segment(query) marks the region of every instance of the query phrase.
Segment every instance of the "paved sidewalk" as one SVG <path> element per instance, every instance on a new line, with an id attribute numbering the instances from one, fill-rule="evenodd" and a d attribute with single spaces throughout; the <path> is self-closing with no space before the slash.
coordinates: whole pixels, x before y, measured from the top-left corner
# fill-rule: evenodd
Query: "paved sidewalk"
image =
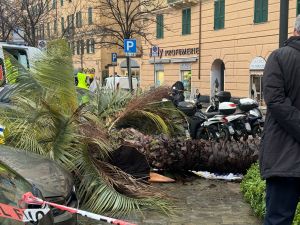
<path id="1" fill-rule="evenodd" d="M 262 221 L 258 220 L 253 214 L 248 204 L 244 202 L 240 190 L 239 183 L 234 183 L 201 179 L 200 178 L 193 181 L 184 183 L 180 182 L 172 184 L 158 184 L 157 186 L 166 191 L 169 195 L 174 196 L 179 199 L 175 203 L 177 207 L 181 208 L 176 218 L 169 218 L 153 212 L 146 212 L 144 218 L 136 217 L 131 220 L 139 225 L 261 225 Z M 101 225 L 106 223 L 94 223 L 91 221 L 85 221 L 81 220 L 80 224 L 83 225 Z"/>

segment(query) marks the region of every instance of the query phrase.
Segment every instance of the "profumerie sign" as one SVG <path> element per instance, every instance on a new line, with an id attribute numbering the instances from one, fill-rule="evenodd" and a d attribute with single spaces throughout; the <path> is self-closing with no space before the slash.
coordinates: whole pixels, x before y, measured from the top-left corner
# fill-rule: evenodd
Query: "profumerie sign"
<path id="1" fill-rule="evenodd" d="M 163 56 L 168 57 L 176 56 L 193 55 L 199 54 L 199 48 L 187 48 L 177 49 L 165 50 L 161 48 L 159 48 L 158 52 L 159 58 L 162 58 Z M 152 52 L 150 48 L 150 55 L 152 58 Z"/>

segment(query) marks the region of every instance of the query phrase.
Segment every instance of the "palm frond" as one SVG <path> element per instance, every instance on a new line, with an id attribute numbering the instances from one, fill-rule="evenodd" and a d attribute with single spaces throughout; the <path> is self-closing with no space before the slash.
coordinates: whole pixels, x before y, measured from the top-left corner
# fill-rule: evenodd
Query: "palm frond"
<path id="1" fill-rule="evenodd" d="M 83 207 L 99 213 L 106 213 L 110 215 L 114 215 L 123 216 L 128 214 L 137 210 L 158 209 L 166 214 L 170 214 L 172 207 L 166 199 L 166 195 L 160 194 L 161 192 L 150 186 L 136 181 L 136 180 L 123 172 L 106 163 L 91 157 L 91 153 L 86 148 L 77 160 L 79 165 L 78 168 L 85 168 L 79 172 L 81 179 L 81 181 L 78 193 L 84 203 Z"/>

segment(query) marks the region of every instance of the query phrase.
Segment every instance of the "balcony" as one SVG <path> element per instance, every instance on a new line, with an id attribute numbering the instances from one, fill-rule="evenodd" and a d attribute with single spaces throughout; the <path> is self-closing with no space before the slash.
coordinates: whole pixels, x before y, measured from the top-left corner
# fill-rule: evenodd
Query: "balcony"
<path id="1" fill-rule="evenodd" d="M 180 8 L 181 7 L 185 7 L 194 5 L 198 4 L 201 0 L 167 0 L 168 5 L 172 7 L 176 7 Z"/>

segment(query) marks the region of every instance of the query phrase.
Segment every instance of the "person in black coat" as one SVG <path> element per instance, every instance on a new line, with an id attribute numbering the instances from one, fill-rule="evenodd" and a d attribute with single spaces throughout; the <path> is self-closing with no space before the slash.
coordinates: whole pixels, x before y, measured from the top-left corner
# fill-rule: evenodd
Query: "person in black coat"
<path id="1" fill-rule="evenodd" d="M 285 46 L 274 51 L 268 58 L 264 72 L 263 83 L 264 97 L 267 107 L 267 112 L 263 136 L 262 137 L 259 163 L 262 177 L 266 180 L 266 213 L 264 225 L 288 225 L 292 224 L 296 208 L 300 195 L 300 14 L 296 19 L 294 35 L 286 41 Z"/>

